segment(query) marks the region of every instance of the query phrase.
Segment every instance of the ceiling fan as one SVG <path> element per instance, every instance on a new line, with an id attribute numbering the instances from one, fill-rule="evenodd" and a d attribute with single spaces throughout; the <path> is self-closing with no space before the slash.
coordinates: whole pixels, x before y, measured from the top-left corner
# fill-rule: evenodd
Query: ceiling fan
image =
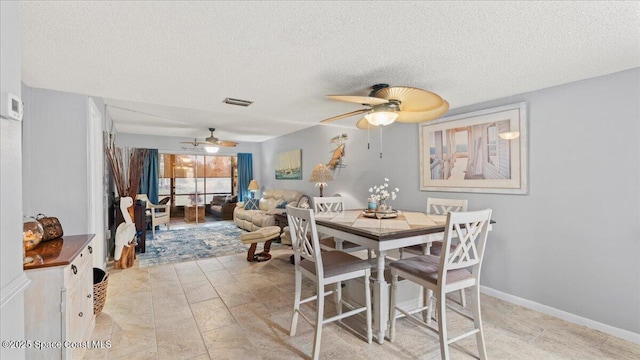
<path id="1" fill-rule="evenodd" d="M 432 92 L 414 87 L 396 86 L 391 87 L 387 84 L 376 84 L 371 87 L 371 91 L 368 96 L 348 95 L 328 95 L 328 99 L 363 104 L 365 108 L 329 118 L 321 121 L 322 124 L 358 115 L 365 114 L 363 118 L 358 121 L 356 126 L 361 129 L 368 129 L 388 125 L 396 121 L 406 123 L 418 123 L 433 120 L 444 114 L 449 108 L 449 103 L 438 95 Z"/>
<path id="2" fill-rule="evenodd" d="M 210 136 L 203 141 L 198 141 L 195 137 L 193 141 L 181 142 L 183 144 L 188 144 L 196 147 L 200 145 L 204 145 L 206 151 L 212 153 L 218 152 L 218 147 L 234 147 L 238 145 L 237 142 L 222 140 L 219 139 L 213 135 L 215 128 L 209 128 L 210 133 L 211 132 Z"/>

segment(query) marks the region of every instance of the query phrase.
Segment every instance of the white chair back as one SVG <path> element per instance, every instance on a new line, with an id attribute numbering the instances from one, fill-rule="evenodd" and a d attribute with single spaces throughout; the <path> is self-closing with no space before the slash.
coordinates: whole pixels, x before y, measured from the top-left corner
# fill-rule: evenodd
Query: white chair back
<path id="1" fill-rule="evenodd" d="M 340 196 L 336 196 L 332 197 L 313 197 L 314 208 L 316 213 L 321 212 L 340 212 L 344 210 L 344 199 Z"/>
<path id="2" fill-rule="evenodd" d="M 318 235 L 316 228 L 315 218 L 313 210 L 309 209 L 298 208 L 288 205 L 286 208 L 288 221 L 295 260 L 295 265 L 298 269 L 301 260 L 306 259 L 315 263 L 316 273 L 319 278 L 323 278 L 323 267 Z"/>
<path id="3" fill-rule="evenodd" d="M 446 279 L 447 271 L 473 266 L 473 276 L 478 279 L 486 242 L 487 236 L 492 210 L 487 208 L 486 210 L 467 212 L 449 212 L 447 216 L 447 223 L 443 243 L 443 253 L 440 259 L 440 271 L 439 278 L 442 283 L 446 285 Z M 458 240 L 458 243 L 453 250 L 450 246 L 451 241 L 455 236 Z"/>
<path id="4" fill-rule="evenodd" d="M 431 197 L 427 199 L 427 208 L 426 212 L 429 214 L 440 215 L 445 215 L 449 212 L 463 212 L 467 211 L 468 200 L 464 199 L 454 199 L 432 198 Z"/>

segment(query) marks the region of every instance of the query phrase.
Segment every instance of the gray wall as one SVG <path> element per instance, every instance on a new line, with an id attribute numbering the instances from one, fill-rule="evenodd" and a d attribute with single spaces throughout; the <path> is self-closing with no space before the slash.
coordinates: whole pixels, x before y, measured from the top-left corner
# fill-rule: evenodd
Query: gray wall
<path id="1" fill-rule="evenodd" d="M 24 291 L 29 284 L 29 280 L 24 273 L 22 264 L 23 252 L 21 239 L 22 223 L 22 180 L 21 169 L 22 155 L 21 122 L 5 119 L 0 119 L 0 258 L 0 284 L 1 288 L 0 315 L 0 340 L 15 340 L 24 339 Z M 0 4 L 0 90 L 3 94 L 8 92 L 20 96 L 21 90 L 20 3 L 3 1 Z M 0 358 L 5 359 L 25 359 L 24 349 L 9 349 L 3 346 L 0 350 Z"/>
<path id="2" fill-rule="evenodd" d="M 391 206 L 409 210 L 424 210 L 427 197 L 468 198 L 470 209 L 492 208 L 496 225 L 489 239 L 482 278 L 482 284 L 513 299 L 518 298 L 622 330 L 624 337 L 639 339 L 640 329 L 640 111 L 640 68 L 453 110 L 446 115 L 454 115 L 523 101 L 527 102 L 529 119 L 529 195 L 504 195 L 463 193 L 419 192 L 419 154 L 418 125 L 396 124 L 383 129 L 383 160 L 378 157 L 380 145 L 377 131 L 371 131 L 371 150 L 367 150 L 367 132 L 332 126 L 318 126 L 263 142 L 262 186 L 266 188 L 296 189 L 317 197 L 318 191 L 308 180 L 314 164 L 328 162 L 333 147 L 328 140 L 344 132 L 349 135 L 344 161 L 348 166 L 337 171 L 325 193 L 342 193 L 349 208 L 359 208 L 365 205 L 369 187 L 388 177 L 392 186 L 400 188 L 399 197 Z M 303 181 L 274 179 L 274 153 L 301 148 L 303 155 Z"/>
<path id="3" fill-rule="evenodd" d="M 87 196 L 88 182 L 87 151 L 87 96 L 63 92 L 33 88 L 23 86 L 23 97 L 25 101 L 25 115 L 23 123 L 23 140 L 25 144 L 23 151 L 23 193 L 24 213 L 34 215 L 41 213 L 59 218 L 65 234 L 70 235 L 88 233 L 88 200 Z"/>

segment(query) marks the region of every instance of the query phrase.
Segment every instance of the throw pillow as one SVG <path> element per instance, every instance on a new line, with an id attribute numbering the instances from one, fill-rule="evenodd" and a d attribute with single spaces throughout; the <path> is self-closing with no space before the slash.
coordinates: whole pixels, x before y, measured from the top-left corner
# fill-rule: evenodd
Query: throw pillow
<path id="1" fill-rule="evenodd" d="M 276 205 L 276 208 L 281 209 L 286 209 L 287 204 L 289 204 L 285 201 L 282 201 Z"/>
<path id="2" fill-rule="evenodd" d="M 244 205 L 244 209 L 247 210 L 259 210 L 259 208 L 258 203 L 259 199 L 246 199 Z"/>

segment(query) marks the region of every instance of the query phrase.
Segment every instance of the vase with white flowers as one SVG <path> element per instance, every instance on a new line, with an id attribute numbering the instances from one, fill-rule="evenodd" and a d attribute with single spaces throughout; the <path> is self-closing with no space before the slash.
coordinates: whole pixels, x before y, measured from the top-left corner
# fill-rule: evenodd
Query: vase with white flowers
<path id="1" fill-rule="evenodd" d="M 391 207 L 386 204 L 387 199 L 395 200 L 399 191 L 398 187 L 394 188 L 390 187 L 388 178 L 384 178 L 384 183 L 380 185 L 376 185 L 370 188 L 369 187 L 370 197 L 371 202 L 375 202 L 376 206 L 375 210 L 380 212 L 391 211 Z"/>

